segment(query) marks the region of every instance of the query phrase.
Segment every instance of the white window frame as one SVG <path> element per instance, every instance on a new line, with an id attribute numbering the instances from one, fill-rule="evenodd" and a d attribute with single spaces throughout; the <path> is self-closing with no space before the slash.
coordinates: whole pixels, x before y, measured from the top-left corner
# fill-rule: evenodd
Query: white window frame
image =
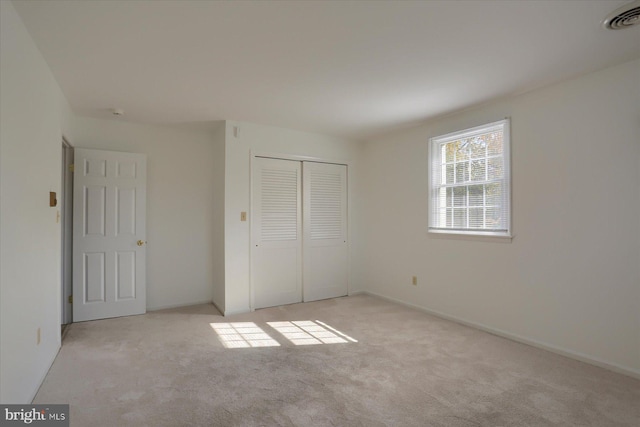
<path id="1" fill-rule="evenodd" d="M 429 193 L 428 208 L 428 233 L 434 233 L 456 235 L 481 236 L 489 236 L 512 239 L 511 228 L 511 190 L 510 121 L 508 117 L 502 120 L 430 138 L 428 146 L 428 166 L 429 170 L 428 177 Z M 442 183 L 436 181 L 436 173 L 433 169 L 436 161 L 440 162 L 440 154 L 437 148 L 441 144 L 488 132 L 493 128 L 502 127 L 503 135 L 503 157 L 504 187 L 501 204 L 506 212 L 506 230 L 473 229 L 469 228 L 464 229 L 438 226 L 436 215 L 440 208 L 439 191 Z"/>

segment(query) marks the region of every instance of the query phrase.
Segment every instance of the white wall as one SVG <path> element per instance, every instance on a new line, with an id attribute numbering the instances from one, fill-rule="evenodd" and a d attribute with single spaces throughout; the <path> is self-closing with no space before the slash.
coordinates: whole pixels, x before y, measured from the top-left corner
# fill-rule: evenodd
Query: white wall
<path id="1" fill-rule="evenodd" d="M 366 183 L 361 219 L 367 231 L 360 260 L 368 291 L 547 346 L 636 375 L 640 373 L 640 83 L 640 61 L 634 61 L 539 90 L 429 122 L 420 127 L 375 139 L 366 145 L 363 166 Z M 430 137 L 501 119 L 511 116 L 512 144 L 513 241 L 507 244 L 493 241 L 456 239 L 427 234 L 427 144 Z M 418 287 L 411 286 L 411 275 L 418 275 Z"/>
<path id="2" fill-rule="evenodd" d="M 60 348 L 61 285 L 60 280 L 60 224 L 55 222 L 58 208 L 49 207 L 49 191 L 61 192 L 61 144 L 63 133 L 72 140 L 67 127 L 71 113 L 65 99 L 47 66 L 10 2 L 1 1 L 0 6 L 0 276 L 0 403 L 30 403 Z M 41 343 L 37 344 L 37 328 L 41 328 Z"/>
<path id="3" fill-rule="evenodd" d="M 358 187 L 358 165 L 356 159 L 361 156 L 362 144 L 338 138 L 243 122 L 226 121 L 225 204 L 225 315 L 250 311 L 250 229 L 250 152 L 275 153 L 314 157 L 332 160 L 349 161 L 349 191 L 355 195 Z M 350 279 L 350 292 L 357 291 L 361 286 L 353 269 Z M 351 218 L 357 218 L 357 199 L 351 198 L 349 207 Z M 358 228 L 351 227 L 350 231 L 351 241 L 358 241 Z M 247 222 L 240 222 L 240 215 L 242 211 L 248 212 Z M 238 128 L 238 137 L 234 137 L 234 127 Z"/>
<path id="4" fill-rule="evenodd" d="M 147 306 L 150 310 L 212 301 L 213 294 L 215 250 L 214 246 L 215 224 L 222 219 L 217 218 L 214 203 L 214 192 L 216 153 L 214 146 L 214 130 L 206 129 L 135 124 L 117 120 L 104 120 L 77 117 L 74 124 L 75 147 L 143 153 L 147 154 Z"/>
<path id="5" fill-rule="evenodd" d="M 224 238 L 225 216 L 225 137 L 226 127 L 223 121 L 216 130 L 213 136 L 214 158 L 212 165 L 214 176 L 212 187 L 214 199 L 214 213 L 215 223 L 213 224 L 214 230 L 214 256 L 212 261 L 214 270 L 213 285 L 213 304 L 222 312 L 225 306 L 225 242 Z"/>

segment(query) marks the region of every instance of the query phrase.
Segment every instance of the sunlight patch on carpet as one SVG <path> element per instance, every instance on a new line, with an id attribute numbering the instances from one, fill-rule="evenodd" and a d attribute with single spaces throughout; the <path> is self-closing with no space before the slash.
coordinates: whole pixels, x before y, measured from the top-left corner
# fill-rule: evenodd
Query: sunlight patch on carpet
<path id="1" fill-rule="evenodd" d="M 211 327 L 216 333 L 221 344 L 226 348 L 279 347 L 282 340 L 269 335 L 264 328 L 272 328 L 288 341 L 296 346 L 330 344 L 358 343 L 358 341 L 321 321 L 299 320 L 297 321 L 283 321 L 267 322 L 262 327 L 253 322 L 210 323 Z"/>
<path id="2" fill-rule="evenodd" d="M 294 344 L 300 345 L 335 344 L 340 343 L 357 342 L 356 340 L 319 321 L 309 321 L 293 321 L 267 322 L 267 324 L 273 328 Z"/>
<path id="3" fill-rule="evenodd" d="M 253 322 L 234 322 L 232 323 L 212 323 L 210 324 L 217 334 L 220 341 L 226 348 L 272 347 L 280 346 L 280 344 L 272 338 Z"/>

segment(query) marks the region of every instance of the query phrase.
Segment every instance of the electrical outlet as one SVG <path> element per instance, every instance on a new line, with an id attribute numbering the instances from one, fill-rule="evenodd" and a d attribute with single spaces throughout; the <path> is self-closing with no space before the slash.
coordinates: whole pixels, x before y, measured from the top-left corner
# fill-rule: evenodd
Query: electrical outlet
<path id="1" fill-rule="evenodd" d="M 240 219 L 242 221 L 246 221 L 247 219 L 247 213 L 245 212 L 241 212 Z"/>
<path id="2" fill-rule="evenodd" d="M 417 286 L 418 283 L 417 276 L 413 276 L 412 279 L 412 285 Z"/>
<path id="3" fill-rule="evenodd" d="M 41 341 L 41 328 L 38 328 L 37 331 L 37 345 L 39 345 Z"/>

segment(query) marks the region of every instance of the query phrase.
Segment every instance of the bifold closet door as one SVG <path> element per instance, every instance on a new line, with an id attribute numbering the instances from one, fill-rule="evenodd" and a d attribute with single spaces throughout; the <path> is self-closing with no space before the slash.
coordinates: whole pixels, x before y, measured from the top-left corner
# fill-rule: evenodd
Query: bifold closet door
<path id="1" fill-rule="evenodd" d="M 257 157 L 253 161 L 252 188 L 253 192 L 252 237 L 252 278 L 254 298 L 254 309 L 294 303 L 302 301 L 302 236 L 301 193 L 301 162 Z"/>
<path id="2" fill-rule="evenodd" d="M 309 162 L 303 162 L 303 267 L 304 301 L 310 301 L 345 296 L 348 292 L 347 199 L 347 166 L 343 165 Z"/>

